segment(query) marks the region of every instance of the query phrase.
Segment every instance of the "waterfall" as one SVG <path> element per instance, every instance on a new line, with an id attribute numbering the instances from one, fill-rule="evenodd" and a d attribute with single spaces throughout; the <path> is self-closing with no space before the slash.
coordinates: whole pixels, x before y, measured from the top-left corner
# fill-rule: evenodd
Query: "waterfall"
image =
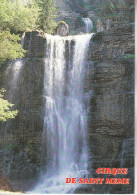
<path id="1" fill-rule="evenodd" d="M 57 36 L 47 35 L 46 37 L 47 41 L 45 63 L 44 88 L 45 110 L 44 122 L 43 137 L 43 146 L 47 153 L 46 155 L 47 161 L 46 163 L 47 169 L 46 173 L 42 176 L 37 185 L 30 193 L 72 193 L 79 184 L 66 184 L 66 177 L 73 177 L 77 178 L 82 177 L 87 173 L 87 163 L 88 159 L 87 148 L 86 134 L 87 126 L 86 111 L 86 107 L 84 102 L 83 87 L 83 82 L 85 70 L 85 66 L 86 56 L 88 50 L 89 42 L 91 38 L 92 34 L 86 34 L 88 35 L 83 35 L 63 37 Z"/>
<path id="2" fill-rule="evenodd" d="M 15 60 L 17 61 L 12 61 L 8 66 L 6 71 L 6 75 L 8 76 L 7 82 L 6 80 L 5 85 L 9 85 L 9 91 L 8 89 L 9 96 L 7 97 L 10 97 L 9 100 L 11 102 L 13 101 L 13 97 L 14 97 L 17 91 L 16 91 L 18 83 L 19 78 L 23 65 L 23 60 L 19 59 Z M 21 39 L 21 43 L 23 49 L 24 43 L 25 33 L 24 32 Z M 10 80 L 10 84 L 9 81 L 9 79 Z M 10 76 L 10 79 L 9 78 Z"/>
<path id="3" fill-rule="evenodd" d="M 22 34 L 21 43 L 23 49 L 24 45 L 25 32 Z"/>
<path id="4" fill-rule="evenodd" d="M 20 59 L 16 59 L 18 60 L 11 61 L 9 62 L 7 67 L 5 71 L 5 75 L 3 84 L 3 88 L 7 89 L 6 90 L 6 94 L 7 98 L 10 103 L 14 104 L 14 111 L 15 109 L 16 111 L 19 100 L 19 95 L 20 76 L 23 69 L 24 64 L 24 60 Z M 9 120 L 5 123 L 2 123 L 1 128 L 2 126 L 0 134 L 1 138 L 3 138 L 3 144 L 6 144 L 12 147 L 14 141 L 13 140 L 14 134 L 12 126 L 14 121 L 13 120 Z M 14 158 L 12 154 L 12 149 L 10 148 L 9 147 L 7 151 L 5 148 L 3 162 L 3 166 L 6 167 L 2 170 L 2 174 L 5 175 L 10 175 L 11 169 L 12 171 L 11 165 Z M 23 47 L 24 40 L 24 37 L 25 35 L 23 34 L 21 43 Z M 9 162 L 8 163 L 7 157 L 9 154 L 10 152 L 11 158 Z M 1 150 L 0 148 L 0 152 L 4 152 Z"/>
<path id="5" fill-rule="evenodd" d="M 90 33 L 93 27 L 93 23 L 90 18 L 82 18 L 83 23 L 84 21 L 85 27 L 85 31 L 86 33 Z"/>

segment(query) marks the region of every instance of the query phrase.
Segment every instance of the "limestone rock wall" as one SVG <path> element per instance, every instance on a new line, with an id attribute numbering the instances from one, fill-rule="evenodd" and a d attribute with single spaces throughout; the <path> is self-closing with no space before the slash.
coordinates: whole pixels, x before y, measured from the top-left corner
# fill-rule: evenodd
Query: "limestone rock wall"
<path id="1" fill-rule="evenodd" d="M 90 104 L 90 109 L 88 117 L 89 118 L 88 127 L 89 161 L 89 168 L 94 177 L 102 177 L 96 174 L 96 169 L 100 167 L 117 167 L 127 167 L 129 170 L 128 175 L 125 177 L 130 178 L 130 185 L 124 185 L 124 187 L 117 185 L 103 186 L 103 193 L 107 193 L 109 188 L 109 193 L 133 193 L 134 173 L 134 103 L 134 29 L 132 25 L 128 25 L 116 29 L 112 31 L 108 31 L 100 33 L 95 34 L 92 39 L 89 52 L 89 61 L 90 73 L 86 76 L 85 83 L 85 89 L 86 93 L 92 92 Z M 94 192 L 102 193 L 102 187 L 99 185 L 92 185 L 90 191 Z M 87 191 L 90 184 L 86 189 Z M 128 54 L 128 57 L 124 57 Z"/>

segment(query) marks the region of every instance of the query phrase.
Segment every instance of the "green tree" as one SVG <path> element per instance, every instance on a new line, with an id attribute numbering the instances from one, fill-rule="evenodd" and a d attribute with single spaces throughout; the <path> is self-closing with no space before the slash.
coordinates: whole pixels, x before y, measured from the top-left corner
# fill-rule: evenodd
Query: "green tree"
<path id="1" fill-rule="evenodd" d="M 6 60 L 10 60 L 24 57 L 25 51 L 24 49 L 23 51 L 21 44 L 18 43 L 18 41 L 20 41 L 21 37 L 20 39 L 19 35 L 11 34 L 9 30 L 6 30 L 0 33 L 0 63 L 2 63 L 6 61 Z"/>
<path id="2" fill-rule="evenodd" d="M 40 28 L 44 31 L 48 33 L 52 33 L 55 28 L 57 25 L 55 21 L 54 20 L 57 16 L 57 10 L 55 6 L 55 1 L 53 0 L 36 0 L 37 3 L 40 9 L 39 22 Z"/>
<path id="3" fill-rule="evenodd" d="M 0 121 L 7 121 L 7 119 L 14 118 L 15 118 L 16 114 L 17 116 L 18 111 L 17 110 L 11 111 L 10 108 L 12 108 L 14 104 L 9 103 L 8 100 L 3 99 L 3 98 L 5 91 L 3 88 L 1 91 L 0 89 Z"/>
<path id="4" fill-rule="evenodd" d="M 24 51 L 19 43 L 20 39 L 19 35 L 16 35 L 22 32 L 31 31 L 37 29 L 41 29 L 46 32 L 51 33 L 56 26 L 54 19 L 56 15 L 56 11 L 55 4 L 54 0 L 29 0 L 25 1 L 21 0 L 0 0 L 0 63 L 2 63 L 8 60 L 10 60 L 24 57 L 25 51 Z"/>
<path id="5" fill-rule="evenodd" d="M 23 32 L 33 30 L 37 28 L 37 24 L 39 15 L 39 9 L 37 5 L 34 0 L 27 0 L 26 4 L 25 1 L 21 0 L 0 0 L 0 28 L 1 30 L 10 29 L 10 31 L 15 32 Z"/>

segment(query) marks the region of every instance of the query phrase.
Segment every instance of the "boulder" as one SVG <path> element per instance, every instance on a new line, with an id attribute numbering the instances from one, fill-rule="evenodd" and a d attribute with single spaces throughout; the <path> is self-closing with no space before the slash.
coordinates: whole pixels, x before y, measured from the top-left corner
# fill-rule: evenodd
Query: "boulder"
<path id="1" fill-rule="evenodd" d="M 68 36 L 69 32 L 69 27 L 64 21 L 60 21 L 56 29 L 54 34 L 57 35 L 64 36 Z"/>
<path id="2" fill-rule="evenodd" d="M 0 190 L 7 191 L 15 192 L 14 188 L 12 186 L 9 182 L 8 179 L 1 177 L 0 178 Z"/>

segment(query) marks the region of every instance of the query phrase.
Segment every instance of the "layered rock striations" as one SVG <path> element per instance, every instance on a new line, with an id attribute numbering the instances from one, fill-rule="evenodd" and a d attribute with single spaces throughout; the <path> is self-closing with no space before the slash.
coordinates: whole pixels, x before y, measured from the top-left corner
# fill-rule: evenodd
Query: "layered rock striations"
<path id="1" fill-rule="evenodd" d="M 122 26 L 111 31 L 108 31 L 95 34 L 92 38 L 89 53 L 89 59 L 90 73 L 88 72 L 85 82 L 85 88 L 86 94 L 92 90 L 92 92 L 89 115 L 88 131 L 89 149 L 90 158 L 89 160 L 89 164 L 92 163 L 91 170 L 92 174 L 97 178 L 96 169 L 100 167 L 128 167 L 128 175 L 125 177 L 130 178 L 130 184 L 122 186 L 118 185 L 113 185 L 108 187 L 107 185 L 103 186 L 103 193 L 107 193 L 109 187 L 109 193 L 133 193 L 134 173 L 134 29 L 133 25 L 125 25 L 127 26 Z M 90 190 L 94 193 L 102 193 L 102 187 L 99 185 L 92 185 Z M 99 174 L 98 177 L 102 177 Z"/>

